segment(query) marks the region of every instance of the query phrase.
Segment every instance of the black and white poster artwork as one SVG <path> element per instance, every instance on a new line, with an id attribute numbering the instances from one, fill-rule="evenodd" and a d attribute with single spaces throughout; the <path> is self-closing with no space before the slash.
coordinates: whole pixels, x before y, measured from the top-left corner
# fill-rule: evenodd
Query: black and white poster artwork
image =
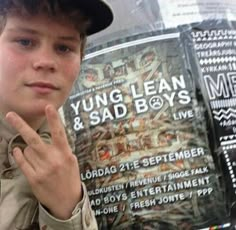
<path id="1" fill-rule="evenodd" d="M 236 152 L 236 27 L 236 4 L 226 0 L 218 2 L 221 6 L 221 11 L 214 1 L 180 0 L 126 0 L 127 7 L 123 8 L 124 0 L 109 0 L 115 11 L 114 24 L 107 30 L 90 38 L 80 73 L 69 98 L 62 109 L 66 125 L 72 135 L 75 146 L 75 152 L 79 161 L 82 181 L 86 184 L 92 207 L 97 218 L 99 229 L 153 229 L 158 230 L 233 229 L 236 221 Z M 125 18 L 125 14 L 130 16 Z"/>

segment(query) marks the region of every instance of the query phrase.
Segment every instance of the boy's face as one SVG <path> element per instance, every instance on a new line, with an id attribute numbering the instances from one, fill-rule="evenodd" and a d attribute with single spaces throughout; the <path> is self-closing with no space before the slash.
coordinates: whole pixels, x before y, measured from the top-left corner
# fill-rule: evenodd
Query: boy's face
<path id="1" fill-rule="evenodd" d="M 52 104 L 58 109 L 65 101 L 79 72 L 81 58 L 80 51 L 80 33 L 75 29 L 71 23 L 64 21 L 60 21 L 51 19 L 46 16 L 41 14 L 33 17 L 24 17 L 20 15 L 8 15 L 6 25 L 0 36 L 0 113 L 5 114 L 9 111 L 15 111 L 25 119 L 44 115 L 44 109 L 47 104 Z"/>

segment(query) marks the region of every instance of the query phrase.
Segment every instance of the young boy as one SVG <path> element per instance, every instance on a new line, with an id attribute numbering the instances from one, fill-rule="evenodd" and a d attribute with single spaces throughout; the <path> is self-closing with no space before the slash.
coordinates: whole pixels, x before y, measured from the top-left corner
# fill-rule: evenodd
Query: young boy
<path id="1" fill-rule="evenodd" d="M 0 230 L 33 229 L 56 230 L 97 229 L 96 221 L 90 206 L 88 196 L 84 185 L 81 181 L 77 159 L 69 146 L 66 135 L 57 110 L 65 101 L 79 72 L 86 36 L 106 28 L 112 22 L 113 16 L 109 7 L 101 0 L 0 0 L 0 118 L 0 170 L 1 174 L 0 183 L 1 194 L 0 199 Z"/>

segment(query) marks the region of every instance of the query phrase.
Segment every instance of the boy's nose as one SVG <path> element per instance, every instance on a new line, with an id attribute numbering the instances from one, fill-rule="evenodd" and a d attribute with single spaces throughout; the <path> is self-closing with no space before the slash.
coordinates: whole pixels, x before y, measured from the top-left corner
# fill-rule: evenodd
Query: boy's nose
<path id="1" fill-rule="evenodd" d="M 57 69 L 57 64 L 55 58 L 53 54 L 46 50 L 46 51 L 39 52 L 36 57 L 33 63 L 33 68 L 37 70 L 41 70 L 53 72 Z"/>

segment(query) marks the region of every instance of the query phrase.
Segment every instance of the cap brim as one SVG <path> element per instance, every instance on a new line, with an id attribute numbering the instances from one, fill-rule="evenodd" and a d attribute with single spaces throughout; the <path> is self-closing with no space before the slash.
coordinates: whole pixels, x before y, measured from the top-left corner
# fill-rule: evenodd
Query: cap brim
<path id="1" fill-rule="evenodd" d="M 113 19 L 113 14 L 111 9 L 109 5 L 102 0 L 77 0 L 78 6 L 81 11 L 91 20 L 91 23 L 87 31 L 87 35 L 91 35 L 105 29 L 106 28 L 112 23 Z"/>

